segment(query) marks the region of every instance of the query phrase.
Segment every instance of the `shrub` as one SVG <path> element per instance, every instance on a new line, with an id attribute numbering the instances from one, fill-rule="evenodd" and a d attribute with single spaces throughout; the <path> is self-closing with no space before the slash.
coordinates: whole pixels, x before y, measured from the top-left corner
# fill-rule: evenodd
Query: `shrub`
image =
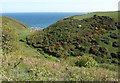
<path id="1" fill-rule="evenodd" d="M 113 58 L 117 58 L 117 54 L 115 53 L 111 53 L 111 57 Z"/>
<path id="2" fill-rule="evenodd" d="M 91 54 L 98 55 L 96 56 L 100 55 L 100 51 L 97 49 L 100 47 L 95 46 L 93 46 L 89 48 L 89 53 Z"/>
<path id="3" fill-rule="evenodd" d="M 113 58 L 111 63 L 115 64 L 119 64 L 119 60 L 114 58 L 114 60 Z"/>
<path id="4" fill-rule="evenodd" d="M 108 37 L 104 37 L 100 40 L 106 44 L 110 44 L 109 38 Z"/>
<path id="5" fill-rule="evenodd" d="M 117 29 L 120 29 L 120 25 L 119 26 L 118 24 Z"/>
<path id="6" fill-rule="evenodd" d="M 79 47 L 78 45 L 77 47 L 81 52 L 85 52 L 86 51 L 85 47 L 81 46 Z"/>
<path id="7" fill-rule="evenodd" d="M 120 52 L 117 52 L 118 59 L 120 59 Z"/>
<path id="8" fill-rule="evenodd" d="M 94 15 L 93 17 L 89 18 L 88 18 L 81 20 L 70 18 L 69 18 L 62 20 L 59 21 L 54 24 L 51 25 L 47 28 L 43 30 L 36 32 L 35 32 L 31 35 L 27 36 L 27 38 L 26 39 L 28 44 L 38 49 L 40 48 L 45 50 L 44 51 L 48 53 L 53 55 L 54 56 L 64 57 L 71 56 L 81 56 L 85 53 L 88 53 L 96 55 L 102 55 L 107 52 L 102 51 L 102 48 L 99 52 L 99 46 L 101 46 L 100 38 L 101 37 L 106 37 L 106 39 L 101 40 L 103 42 L 106 44 L 110 44 L 111 42 L 109 41 L 108 32 L 109 34 L 108 26 L 109 28 L 113 27 L 114 19 L 113 21 L 110 17 L 104 16 L 98 16 Z M 112 29 L 111 32 L 113 32 Z M 81 45 L 80 47 L 78 46 Z M 109 27 L 108 25 L 109 23 Z M 107 31 L 108 33 L 106 33 Z M 58 44 L 59 42 L 59 46 Z M 105 47 L 104 45 L 103 47 Z M 46 48 L 47 46 L 47 50 Z M 106 48 L 108 48 L 107 46 Z M 52 46 L 53 45 L 55 46 Z M 102 53 L 103 52 L 105 53 Z"/>
<path id="9" fill-rule="evenodd" d="M 108 51 L 105 47 L 100 47 L 99 50 L 100 54 L 103 55 L 107 55 Z"/>
<path id="10" fill-rule="evenodd" d="M 111 33 L 110 36 L 112 38 L 117 39 L 118 37 L 119 36 L 115 33 Z"/>
<path id="11" fill-rule="evenodd" d="M 118 27 L 115 26 L 111 27 L 111 30 L 116 30 L 116 28 Z"/>
<path id="12" fill-rule="evenodd" d="M 117 42 L 113 42 L 112 45 L 114 47 L 119 47 L 119 43 Z"/>
<path id="13" fill-rule="evenodd" d="M 89 56 L 82 56 L 75 64 L 80 67 L 91 67 L 98 66 L 97 62 L 91 57 Z"/>
<path id="14" fill-rule="evenodd" d="M 91 43 L 95 45 L 98 45 L 100 43 L 96 40 L 91 40 Z"/>
<path id="15" fill-rule="evenodd" d="M 73 56 L 82 56 L 83 54 L 83 52 L 79 51 L 81 50 L 76 49 L 72 51 L 71 54 Z"/>

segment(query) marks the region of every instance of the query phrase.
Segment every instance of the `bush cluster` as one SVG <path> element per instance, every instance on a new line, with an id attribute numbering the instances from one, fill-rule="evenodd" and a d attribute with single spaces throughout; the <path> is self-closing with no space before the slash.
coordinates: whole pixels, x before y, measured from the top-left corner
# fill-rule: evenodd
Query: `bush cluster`
<path id="1" fill-rule="evenodd" d="M 98 66 L 98 64 L 92 57 L 88 56 L 84 56 L 80 57 L 80 59 L 78 61 L 77 60 L 75 64 L 80 67 L 93 67 Z"/>
<path id="2" fill-rule="evenodd" d="M 113 19 L 107 16 L 100 16 L 94 15 L 93 17 L 84 19 L 82 20 L 74 19 L 71 17 L 63 19 L 51 25 L 47 28 L 46 28 L 41 31 L 37 31 L 30 35 L 26 38 L 28 44 L 33 46 L 34 47 L 39 49 L 39 48 L 43 49 L 43 51 L 56 57 L 60 57 L 75 56 L 81 56 L 85 54 L 83 53 L 88 53 L 93 54 L 97 56 L 103 57 L 104 56 L 110 55 L 111 51 L 110 53 L 109 47 L 101 46 L 101 42 L 105 43 L 107 45 L 111 45 L 110 39 L 115 39 L 119 38 L 117 37 L 118 35 L 113 31 L 116 31 L 111 28 L 116 27 L 115 22 Z M 118 44 L 114 42 L 113 45 L 113 47 L 117 47 L 118 45 Z M 109 32 L 113 32 L 111 33 L 109 35 Z M 104 35 L 107 33 L 108 33 L 108 35 Z M 102 39 L 101 38 L 100 40 L 101 36 L 103 36 Z"/>

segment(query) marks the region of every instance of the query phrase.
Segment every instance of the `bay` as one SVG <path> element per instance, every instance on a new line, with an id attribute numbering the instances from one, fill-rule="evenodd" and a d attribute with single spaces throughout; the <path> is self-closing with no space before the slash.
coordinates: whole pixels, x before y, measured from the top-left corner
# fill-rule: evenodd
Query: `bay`
<path id="1" fill-rule="evenodd" d="M 2 16 L 8 16 L 16 19 L 28 25 L 33 28 L 45 28 L 54 23 L 61 19 L 63 19 L 65 17 L 76 15 L 86 14 L 82 12 L 76 12 L 78 13 L 74 12 L 38 12 L 36 13 L 3 13 Z"/>

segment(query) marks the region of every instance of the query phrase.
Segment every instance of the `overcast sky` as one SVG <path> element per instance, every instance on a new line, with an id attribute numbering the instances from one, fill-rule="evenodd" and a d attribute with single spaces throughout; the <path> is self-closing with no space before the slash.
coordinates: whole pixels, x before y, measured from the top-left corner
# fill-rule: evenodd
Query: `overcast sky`
<path id="1" fill-rule="evenodd" d="M 1 7 L 0 11 L 1 13 L 1 11 L 5 13 L 6 12 L 88 12 L 103 11 L 117 11 L 118 9 L 118 4 L 119 0 L 1 0 L 0 3 L 0 9 Z"/>

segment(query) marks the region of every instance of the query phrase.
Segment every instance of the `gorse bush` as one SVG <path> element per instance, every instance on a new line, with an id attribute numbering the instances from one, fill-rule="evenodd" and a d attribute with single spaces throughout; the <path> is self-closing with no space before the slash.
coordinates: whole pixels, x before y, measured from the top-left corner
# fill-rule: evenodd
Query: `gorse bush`
<path id="1" fill-rule="evenodd" d="M 98 66 L 98 64 L 92 57 L 88 56 L 84 55 L 86 56 L 79 57 L 81 58 L 77 61 L 76 61 L 75 65 L 76 63 L 76 66 L 83 67 L 93 67 Z"/>
<path id="2" fill-rule="evenodd" d="M 26 39 L 28 44 L 38 49 L 41 48 L 44 52 L 56 57 L 60 57 L 77 56 L 81 56 L 85 54 L 83 53 L 87 53 L 102 57 L 103 59 L 105 55 L 106 56 L 111 56 L 110 54 L 113 50 L 111 50 L 119 46 L 120 45 L 116 42 L 113 41 L 117 41 L 118 37 L 117 27 L 115 30 L 110 29 L 113 27 L 116 27 L 114 19 L 107 16 L 100 16 L 94 15 L 94 16 L 80 20 L 79 19 L 75 19 L 72 17 L 67 18 L 59 20 L 59 21 L 40 31 L 36 31 L 28 36 L 27 37 Z M 114 50 L 114 51 L 116 54 L 117 50 Z M 115 42 L 113 44 L 112 43 L 112 42 Z"/>
<path id="3" fill-rule="evenodd" d="M 117 42 L 113 42 L 112 45 L 114 47 L 119 47 L 120 44 Z"/>
<path id="4" fill-rule="evenodd" d="M 106 44 L 110 44 L 110 41 L 108 37 L 105 37 L 101 38 L 101 41 L 105 43 Z"/>
<path id="5" fill-rule="evenodd" d="M 87 18 L 82 20 L 74 19 L 71 17 L 67 18 L 69 19 L 64 19 L 57 22 L 51 25 L 47 28 L 46 28 L 41 31 L 37 31 L 30 35 L 25 39 L 27 39 L 27 43 L 31 45 L 36 48 L 42 48 L 46 53 L 53 54 L 53 56 L 59 57 L 74 56 L 78 56 L 83 54 L 81 53 L 89 52 L 85 49 L 86 48 L 92 46 L 90 45 L 95 45 L 95 46 L 99 45 L 100 41 L 99 39 L 101 35 L 107 32 L 108 25 L 109 23 L 112 27 L 115 24 L 113 19 L 109 17 L 105 16 L 97 16 L 97 15 L 90 18 Z M 80 45 L 81 47 L 77 47 Z M 95 53 L 94 53 L 95 55 L 97 54 Z M 77 27 L 80 26 L 79 28 Z"/>
<path id="6" fill-rule="evenodd" d="M 115 33 L 110 33 L 110 37 L 116 39 L 118 38 L 118 35 Z"/>

